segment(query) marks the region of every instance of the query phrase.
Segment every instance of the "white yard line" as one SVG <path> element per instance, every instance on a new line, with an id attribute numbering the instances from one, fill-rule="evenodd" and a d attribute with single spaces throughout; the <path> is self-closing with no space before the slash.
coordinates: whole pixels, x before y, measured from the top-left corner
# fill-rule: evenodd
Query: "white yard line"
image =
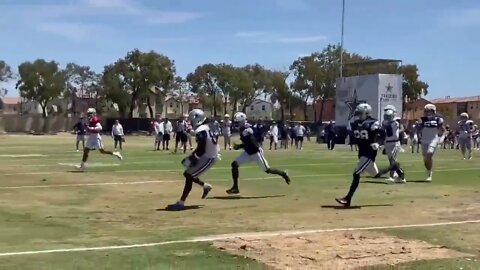
<path id="1" fill-rule="evenodd" d="M 174 180 L 161 180 L 121 182 L 110 182 L 88 183 L 69 184 L 37 185 L 11 186 L 6 186 L 0 187 L 0 190 L 15 189 L 57 188 L 68 187 L 100 186 L 119 185 L 130 185 L 153 184 L 164 183 L 183 182 L 183 179 L 176 179 Z M 320 177 L 324 177 L 351 176 L 351 173 L 339 173 L 335 174 L 317 174 L 301 175 L 291 176 L 294 181 L 299 178 Z M 480 170 L 480 168 L 453 168 L 448 169 L 442 169 L 434 170 L 437 172 L 460 171 L 465 171 Z M 248 178 L 240 179 L 243 181 L 248 181 L 270 179 L 281 179 L 277 176 L 264 176 L 266 177 Z M 228 177 L 227 178 L 217 179 L 209 179 L 209 182 L 217 182 L 230 181 Z M 157 172 L 159 171 L 166 172 L 176 172 L 171 170 L 151 170 L 147 172 Z M 415 171 L 407 171 L 410 173 L 421 173 L 425 170 L 417 170 Z M 145 170 L 140 170 L 137 172 L 146 172 Z M 379 182 L 382 182 L 382 179 L 378 179 Z M 134 171 L 125 171 L 128 172 L 136 172 Z"/>
<path id="2" fill-rule="evenodd" d="M 276 164 L 275 167 L 286 168 L 294 167 L 323 166 L 339 165 L 350 164 L 357 164 L 357 162 L 318 162 L 316 163 L 292 164 Z M 180 169 L 165 169 L 151 170 L 147 169 L 145 170 L 125 170 L 103 171 L 94 171 L 91 173 L 123 173 L 154 172 L 184 172 Z M 27 175 L 45 175 L 60 174 L 67 173 L 64 171 L 46 171 L 44 172 L 27 172 L 5 173 L 0 173 L 0 175 L 8 176 Z M 473 170 L 480 170 L 480 168 L 461 168 L 451 169 L 452 171 Z M 231 168 L 229 165 L 224 167 L 215 167 L 210 170 L 230 170 Z M 404 161 L 403 164 L 417 163 L 421 161 Z M 242 166 L 242 168 L 257 168 L 257 166 Z M 133 163 L 125 163 L 128 164 L 143 164 L 143 162 Z M 449 159 L 440 159 L 439 161 L 449 161 Z M 449 170 L 435 170 L 433 171 L 451 171 Z M 88 171 L 88 162 L 87 164 L 87 173 Z"/>
<path id="3" fill-rule="evenodd" d="M 430 227 L 454 225 L 469 224 L 480 223 L 480 220 L 465 220 L 463 221 L 432 223 L 420 224 L 395 225 L 385 226 L 359 227 L 346 228 L 326 229 L 302 230 L 273 231 L 259 232 L 250 232 L 230 234 L 214 235 L 181 240 L 146 243 L 127 245 L 114 245 L 110 246 L 88 247 L 71 248 L 38 250 L 0 253 L 0 257 L 33 255 L 57 253 L 67 253 L 75 252 L 98 251 L 113 250 L 161 246 L 175 244 L 190 243 L 209 242 L 221 240 L 227 240 L 241 237 L 244 238 L 263 238 L 279 236 L 289 236 L 316 233 L 324 233 L 333 232 L 352 231 L 375 230 L 397 229 L 412 228 Z"/>

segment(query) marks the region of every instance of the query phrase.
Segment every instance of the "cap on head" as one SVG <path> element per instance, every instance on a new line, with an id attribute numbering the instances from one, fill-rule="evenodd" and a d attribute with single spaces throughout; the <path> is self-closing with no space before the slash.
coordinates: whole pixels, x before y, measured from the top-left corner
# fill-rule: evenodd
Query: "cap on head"
<path id="1" fill-rule="evenodd" d="M 424 109 L 424 113 L 426 116 L 430 116 L 436 114 L 436 106 L 432 104 L 428 104 L 426 105 L 425 105 Z"/>
<path id="2" fill-rule="evenodd" d="M 228 114 L 226 114 L 225 113 L 224 118 L 230 118 L 230 115 Z"/>

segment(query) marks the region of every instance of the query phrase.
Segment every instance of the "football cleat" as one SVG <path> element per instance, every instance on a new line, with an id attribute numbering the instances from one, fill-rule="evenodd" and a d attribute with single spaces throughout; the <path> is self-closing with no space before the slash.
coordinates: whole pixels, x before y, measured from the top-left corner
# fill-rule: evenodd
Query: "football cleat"
<path id="1" fill-rule="evenodd" d="M 231 195 L 238 194 L 240 193 L 238 188 L 236 188 L 232 187 L 232 188 L 226 191 L 226 193 Z"/>
<path id="2" fill-rule="evenodd" d="M 123 157 L 120 152 L 113 152 L 113 155 L 117 157 L 119 160 L 123 160 Z"/>
<path id="3" fill-rule="evenodd" d="M 178 203 L 168 205 L 166 208 L 166 210 L 171 211 L 181 211 L 185 209 L 185 207 L 183 203 L 177 202 Z"/>
<path id="4" fill-rule="evenodd" d="M 288 172 L 284 172 L 286 173 L 282 176 L 287 184 L 289 185 L 291 181 L 290 176 L 289 178 Z"/>
<path id="5" fill-rule="evenodd" d="M 208 195 L 211 190 L 212 190 L 212 186 L 209 184 L 205 183 L 203 187 L 203 190 L 202 199 L 205 199 Z"/>
<path id="6" fill-rule="evenodd" d="M 346 199 L 347 198 L 335 198 L 336 202 L 344 206 L 345 207 L 350 207 L 351 201 Z"/>

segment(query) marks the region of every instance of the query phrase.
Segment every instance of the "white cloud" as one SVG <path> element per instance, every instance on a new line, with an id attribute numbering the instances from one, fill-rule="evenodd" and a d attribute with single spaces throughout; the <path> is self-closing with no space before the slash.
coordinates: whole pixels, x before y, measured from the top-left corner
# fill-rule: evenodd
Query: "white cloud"
<path id="1" fill-rule="evenodd" d="M 191 12 L 160 12 L 156 13 L 151 13 L 146 20 L 148 23 L 157 24 L 176 24 L 185 23 L 199 18 L 203 16 L 202 15 L 197 13 Z"/>
<path id="2" fill-rule="evenodd" d="M 243 32 L 238 32 L 234 34 L 235 37 L 244 38 L 249 38 L 263 36 L 267 33 L 264 32 L 256 31 L 247 31 Z"/>
<path id="3" fill-rule="evenodd" d="M 280 43 L 294 44 L 305 43 L 315 43 L 322 42 L 327 40 L 327 37 L 325 36 L 300 36 L 296 37 L 282 37 L 277 39 L 276 41 Z"/>
<path id="4" fill-rule="evenodd" d="M 235 37 L 244 39 L 250 42 L 257 43 L 276 43 L 291 44 L 314 43 L 324 42 L 329 39 L 325 36 L 320 35 L 300 36 L 288 36 L 265 32 L 255 31 L 247 31 L 245 32 L 238 32 L 234 34 Z"/>
<path id="5" fill-rule="evenodd" d="M 101 28 L 100 26 L 91 24 L 78 23 L 62 22 L 59 21 L 55 22 L 47 22 L 38 24 L 37 29 L 40 31 L 57 35 L 75 41 L 82 41 L 89 40 L 96 33 L 98 33 Z"/>

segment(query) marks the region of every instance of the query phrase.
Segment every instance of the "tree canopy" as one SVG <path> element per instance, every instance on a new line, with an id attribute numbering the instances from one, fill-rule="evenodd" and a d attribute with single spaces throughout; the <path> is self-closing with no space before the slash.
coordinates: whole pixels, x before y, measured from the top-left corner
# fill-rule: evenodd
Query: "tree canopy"
<path id="1" fill-rule="evenodd" d="M 198 95 L 204 108 L 211 110 L 216 117 L 223 108 L 223 113 L 235 113 L 237 109 L 245 112 L 247 107 L 256 99 L 262 97 L 278 105 L 282 121 L 287 111 L 292 115 L 296 108 L 303 108 L 304 119 L 317 121 L 317 106 L 313 106 L 315 113 L 314 119 L 308 119 L 307 109 L 310 104 L 319 102 L 323 105 L 325 101 L 335 97 L 336 80 L 339 76 L 341 48 L 337 45 L 328 45 L 322 50 L 294 60 L 287 71 L 270 70 L 259 64 L 252 64 L 244 66 L 236 66 L 226 63 L 213 64 L 209 63 L 198 66 L 184 78 L 176 76 L 175 62 L 166 56 L 153 51 L 145 52 L 135 49 L 127 53 L 125 57 L 105 66 L 102 73 L 98 74 L 89 67 L 69 62 L 63 71 L 56 62 L 39 59 L 33 62 L 22 63 L 19 67 L 19 80 L 17 85 L 22 97 L 38 101 L 43 107 L 53 99 L 59 97 L 69 97 L 80 94 L 84 97 L 95 97 L 97 107 L 113 103 L 122 116 L 132 117 L 135 110 L 142 106 L 148 108 L 149 116 L 154 118 L 153 104 L 162 106 L 166 96 L 173 96 L 183 101 L 185 97 L 194 94 Z M 344 50 L 343 55 L 344 62 L 343 75 L 348 76 L 378 73 L 403 74 L 403 96 L 405 101 L 416 100 L 428 92 L 428 84 L 420 80 L 417 66 L 411 64 L 401 65 L 397 63 L 361 64 L 370 61 L 370 57 L 349 52 Z M 15 75 L 4 61 L 0 61 L 0 81 L 8 80 Z M 324 106 L 320 106 L 319 115 L 321 119 Z"/>

